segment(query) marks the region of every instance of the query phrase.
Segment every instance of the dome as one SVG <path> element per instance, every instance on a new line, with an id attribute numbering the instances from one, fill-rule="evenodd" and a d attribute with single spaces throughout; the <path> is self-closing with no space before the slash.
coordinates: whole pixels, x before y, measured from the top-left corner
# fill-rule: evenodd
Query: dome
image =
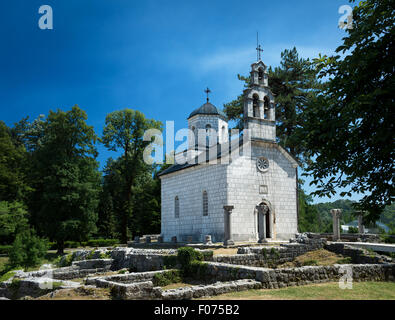
<path id="1" fill-rule="evenodd" d="M 189 115 L 188 119 L 196 115 L 217 115 L 225 119 L 226 121 L 227 117 L 223 111 L 217 109 L 214 105 L 209 102 L 204 103 L 202 106 L 195 110 Z"/>

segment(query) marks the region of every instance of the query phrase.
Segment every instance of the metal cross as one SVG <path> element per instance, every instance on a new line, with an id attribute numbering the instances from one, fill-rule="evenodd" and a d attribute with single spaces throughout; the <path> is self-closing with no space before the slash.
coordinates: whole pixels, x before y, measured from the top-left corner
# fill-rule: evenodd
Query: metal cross
<path id="1" fill-rule="evenodd" d="M 261 60 L 261 52 L 263 52 L 263 48 L 262 50 L 261 45 L 258 45 L 256 49 L 257 51 L 257 59 L 258 61 Z"/>
<path id="2" fill-rule="evenodd" d="M 211 91 L 207 86 L 206 90 L 203 91 L 207 94 L 207 103 L 209 100 L 209 93 L 211 93 Z"/>

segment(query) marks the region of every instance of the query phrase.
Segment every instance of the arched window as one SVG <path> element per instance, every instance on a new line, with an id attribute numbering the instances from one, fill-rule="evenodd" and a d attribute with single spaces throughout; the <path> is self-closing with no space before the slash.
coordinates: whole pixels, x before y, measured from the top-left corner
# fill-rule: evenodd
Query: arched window
<path id="1" fill-rule="evenodd" d="M 221 133 L 222 138 L 222 142 L 226 142 L 228 140 L 227 138 L 226 131 L 226 127 L 224 126 L 222 126 Z"/>
<path id="2" fill-rule="evenodd" d="M 262 68 L 259 68 L 258 72 L 258 76 L 259 82 L 263 81 L 264 76 L 264 72 Z"/>
<path id="3" fill-rule="evenodd" d="M 206 146 L 209 146 L 210 140 L 211 130 L 211 126 L 212 125 L 208 124 L 205 126 L 206 132 Z"/>
<path id="4" fill-rule="evenodd" d="M 269 101 L 268 97 L 265 96 L 264 101 L 264 118 L 267 119 L 269 118 Z"/>
<path id="5" fill-rule="evenodd" d="M 206 191 L 203 191 L 203 216 L 208 216 L 208 196 Z"/>
<path id="6" fill-rule="evenodd" d="M 253 117 L 259 117 L 259 98 L 257 94 L 254 94 L 253 97 Z"/>
<path id="7" fill-rule="evenodd" d="M 191 129 L 192 133 L 191 131 L 191 141 L 190 145 L 194 146 L 195 145 L 197 141 L 196 130 L 194 126 L 192 126 Z"/>
<path id="8" fill-rule="evenodd" d="M 179 218 L 179 200 L 178 196 L 176 196 L 174 202 L 175 206 L 174 209 L 175 207 L 174 212 L 175 218 Z"/>

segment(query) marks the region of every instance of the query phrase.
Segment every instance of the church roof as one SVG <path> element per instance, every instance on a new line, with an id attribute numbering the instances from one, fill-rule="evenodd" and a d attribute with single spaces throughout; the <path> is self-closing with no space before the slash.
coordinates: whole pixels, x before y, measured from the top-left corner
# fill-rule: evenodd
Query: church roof
<path id="1" fill-rule="evenodd" d="M 217 115 L 225 119 L 226 121 L 227 117 L 224 112 L 218 109 L 214 105 L 207 101 L 207 102 L 197 109 L 192 112 L 189 116 L 188 119 L 196 115 Z"/>

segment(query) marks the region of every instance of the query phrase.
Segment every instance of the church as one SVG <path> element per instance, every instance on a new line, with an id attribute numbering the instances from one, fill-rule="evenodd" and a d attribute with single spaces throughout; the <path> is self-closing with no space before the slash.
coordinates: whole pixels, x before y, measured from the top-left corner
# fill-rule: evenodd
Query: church
<path id="1" fill-rule="evenodd" d="M 188 118 L 188 149 L 181 153 L 175 155 L 175 163 L 160 174 L 161 184 L 161 234 L 165 243 L 176 239 L 180 242 L 191 241 L 204 242 L 207 235 L 211 236 L 213 242 L 224 242 L 230 244 L 236 242 L 268 242 L 276 240 L 286 240 L 293 238 L 298 229 L 298 208 L 297 195 L 298 161 L 276 142 L 275 101 L 269 86 L 267 67 L 259 57 L 256 62 L 251 65 L 250 82 L 243 94 L 244 100 L 243 118 L 244 130 L 235 140 L 229 135 L 228 120 L 225 114 L 207 100 L 202 106 L 191 112 Z"/>

